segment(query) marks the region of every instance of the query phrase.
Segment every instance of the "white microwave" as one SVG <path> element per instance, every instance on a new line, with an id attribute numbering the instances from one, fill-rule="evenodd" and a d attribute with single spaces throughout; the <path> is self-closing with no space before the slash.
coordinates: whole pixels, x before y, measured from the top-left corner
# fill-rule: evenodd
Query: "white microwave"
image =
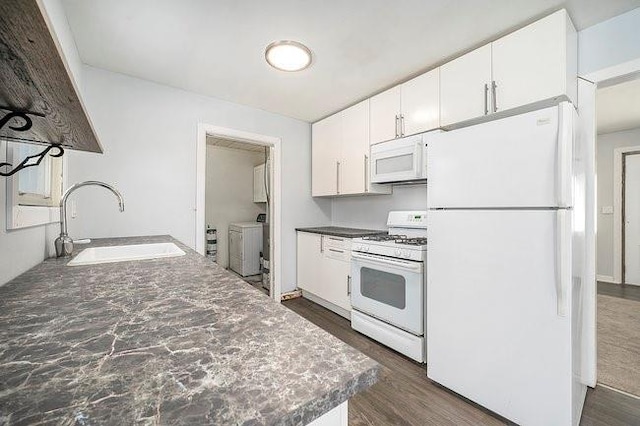
<path id="1" fill-rule="evenodd" d="M 410 183 L 426 181 L 426 148 L 428 136 L 435 132 L 430 132 L 392 140 L 376 144 L 371 146 L 370 159 L 371 183 Z"/>

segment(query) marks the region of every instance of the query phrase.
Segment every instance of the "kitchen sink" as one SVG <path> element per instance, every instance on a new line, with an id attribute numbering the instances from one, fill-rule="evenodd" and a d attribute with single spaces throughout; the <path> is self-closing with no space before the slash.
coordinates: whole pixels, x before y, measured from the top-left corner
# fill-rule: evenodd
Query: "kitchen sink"
<path id="1" fill-rule="evenodd" d="M 173 243 L 153 243 L 151 244 L 143 244 L 86 248 L 80 252 L 77 256 L 67 263 L 67 266 L 75 266 L 128 261 L 150 259 L 182 256 L 186 253 Z"/>

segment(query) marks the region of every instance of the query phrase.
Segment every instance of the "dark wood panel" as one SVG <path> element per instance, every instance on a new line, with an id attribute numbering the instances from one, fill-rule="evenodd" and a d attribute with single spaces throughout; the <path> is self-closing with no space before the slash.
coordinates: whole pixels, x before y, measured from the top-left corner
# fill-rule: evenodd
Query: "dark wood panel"
<path id="1" fill-rule="evenodd" d="M 582 418 L 581 425 L 586 426 L 600 425 L 617 426 L 621 426 L 640 425 L 640 400 L 600 386 L 598 386 L 594 389 L 588 391 Z"/>
<path id="2" fill-rule="evenodd" d="M 36 0 L 0 0 L 0 106 L 44 115 L 44 117 L 30 115 L 33 125 L 31 129 L 25 132 L 14 131 L 5 125 L 0 131 L 0 137 L 40 142 L 53 142 L 75 149 L 94 152 L 103 152 L 100 144 L 63 60 Z M 19 126 L 25 123 L 17 117 L 11 124 Z M 0 118 L 8 112 L 0 109 Z"/>
<path id="3" fill-rule="evenodd" d="M 617 284 L 602 282 L 598 282 L 597 285 L 598 294 L 622 298 L 625 299 L 637 301 L 640 301 L 640 286 L 625 284 Z"/>
<path id="4" fill-rule="evenodd" d="M 429 380 L 423 366 L 351 329 L 349 321 L 330 311 L 304 298 L 300 298 L 282 302 L 285 306 L 379 362 L 383 366 L 380 381 L 369 389 L 352 398 L 349 403 L 349 421 L 351 425 L 495 425 L 510 424 L 506 420 L 463 398 Z M 595 390 L 588 390 L 581 425 L 640 425 L 640 401 L 598 386 Z"/>

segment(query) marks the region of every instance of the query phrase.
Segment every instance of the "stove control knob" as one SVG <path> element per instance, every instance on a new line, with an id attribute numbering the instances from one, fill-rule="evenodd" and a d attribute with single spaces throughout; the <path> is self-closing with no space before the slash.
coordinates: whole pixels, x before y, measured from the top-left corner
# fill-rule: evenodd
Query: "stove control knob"
<path id="1" fill-rule="evenodd" d="M 365 246 L 364 249 L 365 252 L 369 252 L 370 251 L 370 247 L 369 246 Z"/>
<path id="2" fill-rule="evenodd" d="M 406 258 L 410 258 L 411 256 L 411 255 L 410 251 L 406 250 L 403 253 L 403 257 Z"/>
<path id="3" fill-rule="evenodd" d="M 397 256 L 401 256 L 402 255 L 402 251 L 400 249 L 396 249 L 395 251 L 395 255 Z"/>

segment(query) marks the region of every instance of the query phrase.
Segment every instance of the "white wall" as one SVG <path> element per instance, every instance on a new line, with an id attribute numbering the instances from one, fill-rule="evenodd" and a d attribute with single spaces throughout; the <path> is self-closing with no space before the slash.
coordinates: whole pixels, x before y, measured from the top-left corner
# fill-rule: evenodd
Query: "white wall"
<path id="1" fill-rule="evenodd" d="M 640 128 L 631 130 L 598 135 L 597 140 L 597 189 L 598 193 L 597 238 L 597 275 L 611 278 L 613 273 L 614 214 L 602 214 L 602 206 L 613 206 L 614 187 L 613 164 L 613 151 L 617 148 L 632 146 L 640 146 Z"/>
<path id="2" fill-rule="evenodd" d="M 392 210 L 426 210 L 427 198 L 426 189 L 426 185 L 413 185 L 411 186 L 395 186 L 391 195 L 379 195 L 363 197 L 353 197 L 335 198 L 333 202 L 332 211 L 332 224 L 337 226 L 356 227 L 386 230 L 387 228 L 386 224 L 388 212 Z"/>
<path id="3" fill-rule="evenodd" d="M 53 242 L 59 229 L 58 224 L 36 226 L 22 229 L 7 231 L 6 223 L 7 210 L 6 206 L 7 194 L 7 178 L 0 178 L 0 286 L 5 284 L 12 279 L 41 262 L 48 256 Z M 6 161 L 6 142 L 0 140 L 0 162 Z"/>
<path id="4" fill-rule="evenodd" d="M 199 122 L 282 138 L 282 178 L 283 264 L 282 289 L 287 292 L 295 287 L 296 227 L 311 223 L 322 225 L 330 223 L 331 200 L 315 200 L 310 197 L 310 124 L 268 112 L 176 89 L 123 75 L 85 66 L 83 72 L 83 90 L 86 104 L 105 149 L 104 155 L 73 152 L 69 155 L 70 168 L 69 183 L 90 179 L 102 180 L 113 184 L 122 191 L 127 211 L 119 213 L 113 195 L 99 188 L 84 187 L 73 196 L 77 203 L 78 217 L 69 221 L 71 238 L 170 234 L 191 247 L 195 246 L 196 126 Z"/>
<path id="5" fill-rule="evenodd" d="M 266 213 L 266 203 L 253 203 L 253 178 L 254 166 L 264 163 L 264 154 L 257 152 L 207 145 L 206 180 L 205 213 L 205 223 L 217 229 L 218 237 L 218 248 L 217 263 L 226 268 L 229 266 L 228 245 L 228 227 L 230 223 L 255 221 L 259 213 Z"/>
<path id="6" fill-rule="evenodd" d="M 640 59 L 640 7 L 597 24 L 579 32 L 579 75 L 585 75 L 631 61 Z"/>

